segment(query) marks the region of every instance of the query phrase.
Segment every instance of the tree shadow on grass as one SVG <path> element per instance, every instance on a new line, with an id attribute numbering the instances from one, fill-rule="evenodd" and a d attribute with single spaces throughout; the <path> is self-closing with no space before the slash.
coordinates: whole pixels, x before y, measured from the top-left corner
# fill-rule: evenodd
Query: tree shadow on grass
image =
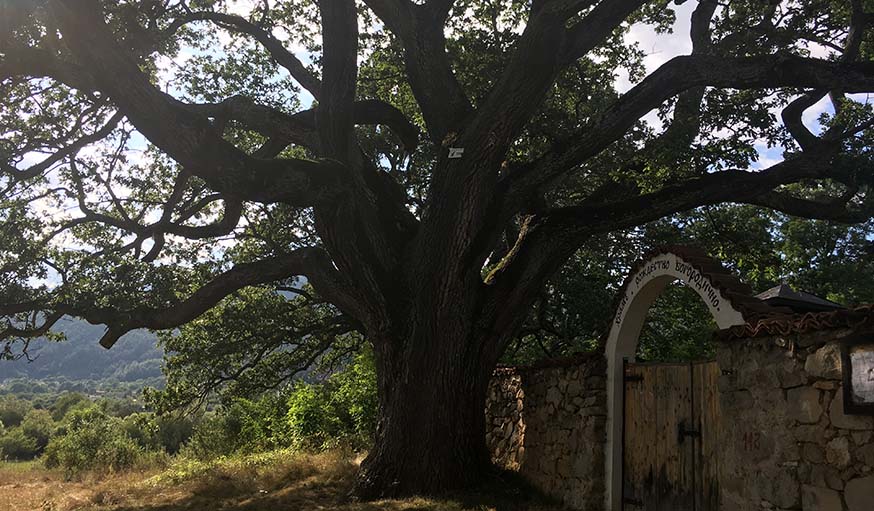
<path id="1" fill-rule="evenodd" d="M 129 494 L 117 500 L 106 494 L 104 502 L 94 501 L 93 511 L 277 511 L 281 510 L 300 511 L 318 510 L 323 511 L 561 511 L 562 507 L 546 499 L 522 480 L 517 474 L 510 472 L 497 472 L 481 487 L 472 491 L 431 498 L 422 497 L 370 502 L 357 502 L 349 498 L 354 480 L 355 470 L 349 466 L 328 472 L 318 470 L 302 472 L 277 478 L 268 485 L 252 478 L 232 477 L 222 474 L 203 478 L 168 492 L 136 496 Z"/>

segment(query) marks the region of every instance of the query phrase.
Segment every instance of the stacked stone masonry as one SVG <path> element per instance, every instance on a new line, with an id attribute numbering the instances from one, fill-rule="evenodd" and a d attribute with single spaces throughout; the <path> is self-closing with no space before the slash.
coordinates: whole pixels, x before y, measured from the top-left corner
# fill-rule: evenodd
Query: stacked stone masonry
<path id="1" fill-rule="evenodd" d="M 518 472 L 542 492 L 559 500 L 574 509 L 600 511 L 604 506 L 604 453 L 606 438 L 606 363 L 603 357 L 582 356 L 530 367 L 504 368 L 498 370 L 491 383 L 486 410 L 487 422 L 487 439 L 494 461 L 500 466 Z"/>
<path id="2" fill-rule="evenodd" d="M 719 476 L 722 511 L 782 510 L 823 511 L 874 511 L 874 417 L 844 414 L 840 341 L 856 331 L 834 329 L 790 335 L 723 340 L 718 343 L 717 360 L 721 373 L 719 384 L 722 424 Z M 496 464 L 518 472 L 537 488 L 575 510 L 604 510 L 606 425 L 605 359 L 600 355 L 544 363 L 537 366 L 499 369 L 491 382 L 486 410 L 487 440 Z"/>
<path id="3" fill-rule="evenodd" d="M 723 510 L 874 511 L 874 416 L 844 415 L 840 340 L 853 332 L 832 330 L 803 334 L 736 340 L 720 343 L 717 358 L 722 374 L 719 384 L 726 448 L 723 452 L 720 480 Z"/>

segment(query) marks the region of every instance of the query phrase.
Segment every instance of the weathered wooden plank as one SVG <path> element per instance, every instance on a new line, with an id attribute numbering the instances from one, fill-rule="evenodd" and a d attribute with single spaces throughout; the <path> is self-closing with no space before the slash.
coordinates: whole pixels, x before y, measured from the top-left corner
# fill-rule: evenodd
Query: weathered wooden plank
<path id="1" fill-rule="evenodd" d="M 697 445 L 695 461 L 696 467 L 696 511 L 719 511 L 719 460 L 721 429 L 721 417 L 718 392 L 718 380 L 720 372 L 717 362 L 704 362 L 695 364 L 693 370 L 693 380 L 695 395 L 694 412 L 696 422 L 699 426 L 701 433 L 700 440 Z"/>
<path id="2" fill-rule="evenodd" d="M 656 457 L 652 447 L 653 423 L 648 419 L 652 411 L 654 396 L 651 386 L 653 382 L 646 375 L 646 371 L 643 367 L 629 366 L 626 373 L 635 380 L 626 382 L 625 421 L 626 426 L 624 468 L 624 496 L 628 503 L 626 510 L 644 510 L 646 503 L 652 500 L 652 467 Z M 633 505 L 638 502 L 644 505 Z"/>
<path id="3" fill-rule="evenodd" d="M 688 429 L 694 429 L 692 405 L 693 380 L 692 366 L 688 364 L 652 364 L 640 365 L 630 364 L 625 372 L 633 381 L 626 381 L 625 419 L 624 494 L 627 503 L 625 509 L 629 511 L 659 511 L 692 510 L 697 501 L 695 495 L 696 481 L 701 477 L 695 471 L 696 460 L 695 453 L 697 438 L 678 436 L 681 422 Z"/>
<path id="4" fill-rule="evenodd" d="M 691 382 L 690 367 L 686 365 L 665 365 L 658 368 L 660 387 L 658 412 L 660 456 L 663 469 L 659 471 L 665 475 L 659 479 L 659 511 L 671 511 L 681 509 L 692 509 L 694 499 L 692 486 L 693 474 L 693 444 L 678 434 L 682 424 L 687 425 L 691 419 L 690 400 Z"/>
<path id="5" fill-rule="evenodd" d="M 652 437 L 657 447 L 655 471 L 656 480 L 655 511 L 661 511 L 669 509 L 673 506 L 672 491 L 669 483 L 671 471 L 674 463 L 671 458 L 674 453 L 674 446 L 669 433 L 673 419 L 669 401 L 666 397 L 667 392 L 671 385 L 669 380 L 670 374 L 664 364 L 650 368 L 655 374 L 656 386 L 656 436 Z"/>

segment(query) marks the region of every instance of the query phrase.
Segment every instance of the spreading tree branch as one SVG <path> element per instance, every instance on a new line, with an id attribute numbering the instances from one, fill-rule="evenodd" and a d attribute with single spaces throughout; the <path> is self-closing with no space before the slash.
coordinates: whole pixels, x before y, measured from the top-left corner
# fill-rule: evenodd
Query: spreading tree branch
<path id="1" fill-rule="evenodd" d="M 349 163 L 357 145 L 352 138 L 354 106 L 357 78 L 358 29 L 357 24 L 357 13 L 354 0 L 319 0 L 319 6 L 322 20 L 323 36 L 323 66 L 322 101 L 316 113 L 316 119 L 321 141 L 322 151 L 325 156 Z"/>
<path id="2" fill-rule="evenodd" d="M 85 8 L 71 0 L 54 0 L 51 4 L 67 43 L 97 79 L 99 89 L 107 93 L 142 134 L 195 175 L 201 177 L 214 189 L 230 198 L 260 202 L 284 202 L 294 205 L 304 206 L 332 200 L 342 187 L 343 167 L 333 162 L 295 159 L 259 160 L 247 155 L 221 138 L 207 120 L 186 110 L 184 104 L 157 89 L 139 68 L 132 57 L 119 48 L 100 14 L 98 4 L 89 0 L 90 8 Z"/>
<path id="3" fill-rule="evenodd" d="M 174 328 L 195 319 L 230 294 L 244 287 L 279 281 L 297 275 L 304 275 L 317 291 L 342 311 L 355 317 L 359 317 L 361 304 L 359 299 L 350 293 L 348 282 L 334 267 L 329 255 L 321 248 L 309 247 L 295 250 L 287 254 L 263 259 L 254 262 L 239 264 L 215 277 L 185 299 L 162 308 L 141 307 L 128 310 L 121 310 L 109 307 L 93 308 L 85 306 L 47 301 L 29 302 L 26 307 L 11 305 L 4 306 L 2 312 L 6 313 L 22 309 L 47 311 L 47 318 L 53 318 L 68 315 L 81 317 L 93 324 L 104 324 L 108 328 L 99 343 L 108 349 L 122 336 L 129 331 L 141 328 L 160 330 Z M 0 340 L 9 336 L 31 337 L 43 335 L 47 329 L 27 331 L 11 329 Z"/>
<path id="4" fill-rule="evenodd" d="M 403 42 L 406 69 L 412 90 L 421 109 L 432 141 L 439 145 L 451 131 L 458 129 L 458 124 L 474 109 L 453 72 L 445 46 L 444 23 L 445 17 L 436 15 L 425 5 L 417 5 L 407 0 L 365 0 L 365 4 L 384 22 L 386 27 Z"/>
<path id="5" fill-rule="evenodd" d="M 214 12 L 192 12 L 173 21 L 169 27 L 165 30 L 165 34 L 170 34 L 178 30 L 181 26 L 196 21 L 210 21 L 228 30 L 249 35 L 263 45 L 278 64 L 285 68 L 294 79 L 316 99 L 320 99 L 322 86 L 321 81 L 291 52 L 267 30 L 239 16 Z"/>
<path id="6" fill-rule="evenodd" d="M 567 38 L 560 52 L 561 64 L 566 65 L 584 56 L 600 44 L 626 19 L 634 12 L 647 2 L 644 0 L 603 0 L 582 19 L 571 27 Z"/>
<path id="7" fill-rule="evenodd" d="M 744 89 L 771 88 L 840 88 L 848 92 L 861 92 L 874 90 L 874 63 L 848 63 L 790 56 L 724 57 L 709 55 L 694 55 L 673 58 L 620 98 L 595 121 L 575 135 L 560 143 L 532 162 L 512 170 L 506 178 L 506 211 L 510 214 L 517 211 L 547 185 L 599 153 L 625 133 L 637 120 L 667 99 L 690 88 L 703 86 Z"/>

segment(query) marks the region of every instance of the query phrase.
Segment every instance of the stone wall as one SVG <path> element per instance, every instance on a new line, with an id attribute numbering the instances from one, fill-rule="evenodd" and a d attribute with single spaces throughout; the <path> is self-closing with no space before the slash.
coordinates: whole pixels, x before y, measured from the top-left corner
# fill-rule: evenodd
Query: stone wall
<path id="1" fill-rule="evenodd" d="M 541 491 L 575 509 L 602 511 L 604 506 L 604 451 L 606 439 L 606 362 L 602 355 L 551 361 L 528 367 L 499 368 L 490 386 L 486 410 L 487 418 L 487 439 L 495 462 L 505 468 L 517 471 Z"/>
<path id="2" fill-rule="evenodd" d="M 722 509 L 739 511 L 767 509 L 817 511 L 874 511 L 874 417 L 848 416 L 843 413 L 840 349 L 838 343 L 849 331 L 832 330 L 806 334 L 726 341 L 719 345 L 717 358 L 722 374 L 719 381 L 725 443 L 722 453 L 721 479 Z"/>

